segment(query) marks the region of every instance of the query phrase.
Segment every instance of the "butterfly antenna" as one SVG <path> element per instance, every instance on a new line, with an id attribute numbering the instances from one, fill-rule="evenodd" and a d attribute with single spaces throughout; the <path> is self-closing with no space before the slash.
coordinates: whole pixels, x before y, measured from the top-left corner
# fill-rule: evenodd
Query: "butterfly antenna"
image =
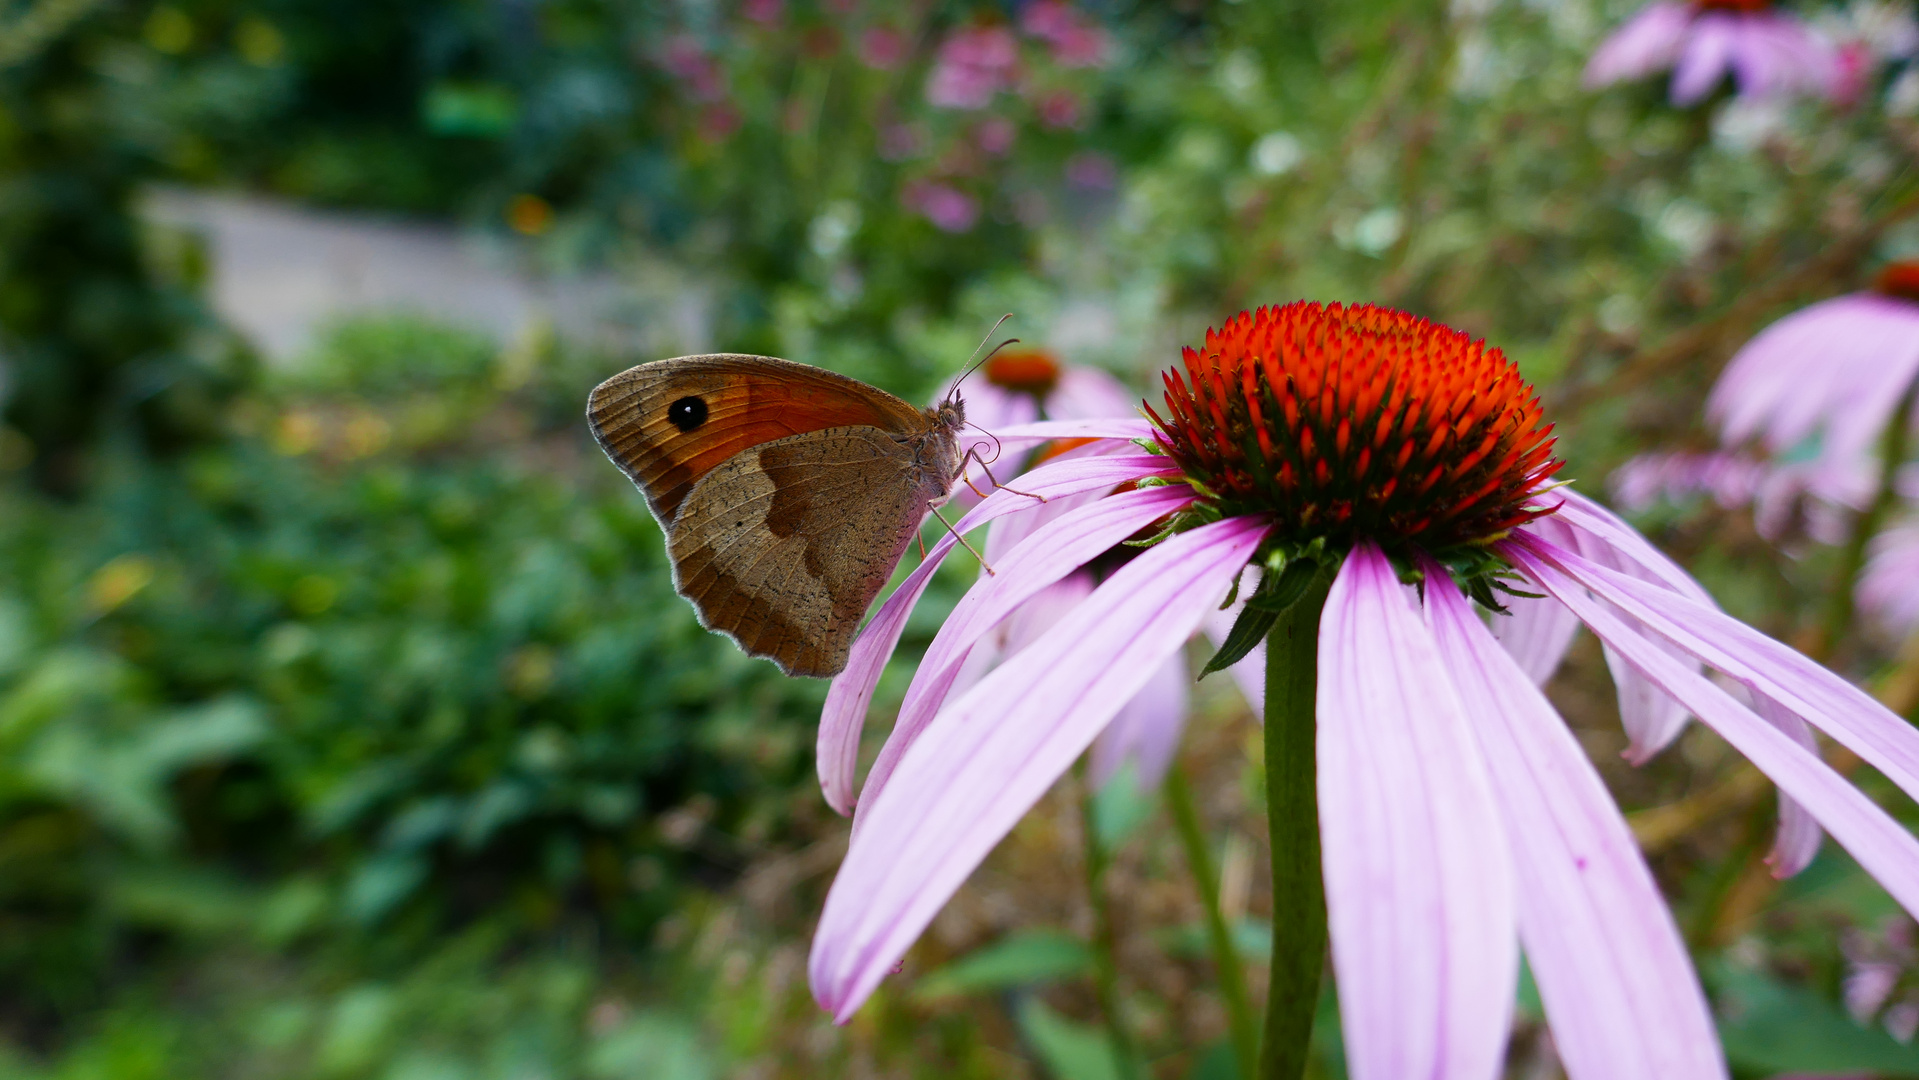
<path id="1" fill-rule="evenodd" d="M 1000 327 L 1013 316 L 1011 312 L 1001 316 L 969 357 L 968 366 L 959 377 L 955 379 L 947 395 L 949 401 L 956 396 L 960 385 L 964 379 L 974 373 L 1000 351 L 1012 344 L 1019 342 L 1018 338 L 1010 338 L 996 346 L 983 357 L 979 355 Z M 976 364 L 973 358 L 978 358 Z"/>

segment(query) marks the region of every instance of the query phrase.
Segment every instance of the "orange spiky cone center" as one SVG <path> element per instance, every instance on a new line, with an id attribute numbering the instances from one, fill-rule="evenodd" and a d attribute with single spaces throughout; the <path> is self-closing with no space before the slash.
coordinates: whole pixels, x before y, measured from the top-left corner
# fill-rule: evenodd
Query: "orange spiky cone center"
<path id="1" fill-rule="evenodd" d="M 1183 370 L 1165 374 L 1167 418 L 1148 408 L 1182 470 L 1210 490 L 1227 513 L 1271 513 L 1283 538 L 1305 541 L 1324 536 L 1339 543 L 1368 538 L 1391 549 L 1412 543 L 1431 551 L 1487 541 L 1551 511 L 1529 503 L 1562 463 L 1551 457 L 1554 439 L 1532 388 L 1503 354 L 1460 332 L 1389 308 L 1299 302 L 1241 314 L 1183 353 Z"/>

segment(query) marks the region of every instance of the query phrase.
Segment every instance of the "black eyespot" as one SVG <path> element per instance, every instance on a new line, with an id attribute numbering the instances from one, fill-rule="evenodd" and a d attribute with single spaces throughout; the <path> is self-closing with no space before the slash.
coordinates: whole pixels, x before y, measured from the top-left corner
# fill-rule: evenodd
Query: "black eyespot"
<path id="1" fill-rule="evenodd" d="M 694 395 L 675 400 L 668 408 L 667 419 L 682 432 L 690 432 L 703 424 L 708 419 L 708 408 L 704 400 Z"/>

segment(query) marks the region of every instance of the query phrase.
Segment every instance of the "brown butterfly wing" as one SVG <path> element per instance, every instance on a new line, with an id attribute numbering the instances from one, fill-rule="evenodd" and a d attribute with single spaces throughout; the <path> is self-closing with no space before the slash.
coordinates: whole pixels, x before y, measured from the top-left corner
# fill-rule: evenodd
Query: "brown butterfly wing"
<path id="1" fill-rule="evenodd" d="M 694 603 L 704 626 L 730 634 L 747 653 L 768 657 L 790 675 L 831 676 L 844 669 L 862 617 L 910 542 L 930 502 L 946 493 L 948 480 L 917 462 L 914 447 L 875 427 L 863 425 L 825 430 L 775 441 L 727 459 L 690 489 L 668 531 L 676 590 Z"/>
<path id="2" fill-rule="evenodd" d="M 928 421 L 921 410 L 879 389 L 827 370 L 770 357 L 735 354 L 710 354 L 665 360 L 636 366 L 601 383 L 589 397 L 588 422 L 602 448 L 641 489 L 662 525 L 671 524 L 695 482 L 743 450 L 792 436 L 839 426 L 866 425 L 905 435 L 925 430 Z M 686 428 L 674 422 L 673 405 L 688 399 L 698 400 L 701 422 Z"/>

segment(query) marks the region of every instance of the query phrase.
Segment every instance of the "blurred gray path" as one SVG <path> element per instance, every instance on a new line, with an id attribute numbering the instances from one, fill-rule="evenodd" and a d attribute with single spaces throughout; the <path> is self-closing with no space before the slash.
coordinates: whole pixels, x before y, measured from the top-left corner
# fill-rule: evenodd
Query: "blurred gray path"
<path id="1" fill-rule="evenodd" d="M 681 286 L 672 296 L 643 297 L 635 287 L 609 274 L 548 279 L 525 272 L 512 245 L 485 242 L 454 228 L 365 214 L 317 209 L 237 194 L 162 188 L 149 193 L 142 212 L 154 224 L 191 231 L 204 239 L 211 261 L 211 298 L 217 312 L 274 362 L 284 363 L 300 355 L 327 321 L 346 315 L 408 313 L 482 330 L 504 343 L 519 340 L 546 323 L 569 340 L 618 347 L 647 347 L 663 334 L 697 349 L 706 335 L 707 307 L 698 291 Z"/>

